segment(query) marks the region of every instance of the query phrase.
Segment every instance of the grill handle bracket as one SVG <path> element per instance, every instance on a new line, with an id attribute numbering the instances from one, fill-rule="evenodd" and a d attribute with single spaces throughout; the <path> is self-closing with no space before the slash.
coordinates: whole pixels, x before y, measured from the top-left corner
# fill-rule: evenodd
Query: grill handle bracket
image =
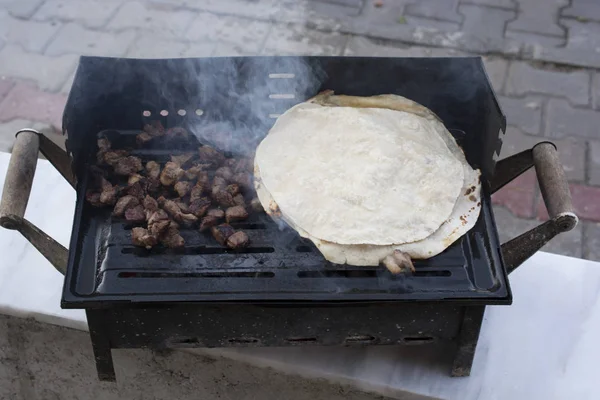
<path id="1" fill-rule="evenodd" d="M 560 162 L 556 146 L 550 142 L 540 142 L 530 149 L 498 161 L 494 177 L 490 183 L 491 193 L 495 192 L 534 165 L 543 200 L 549 213 L 549 220 L 503 244 L 501 248 L 504 261 L 508 274 L 513 271 L 558 234 L 572 230 L 578 224 L 578 218 L 575 213 L 568 184 L 564 170 Z"/>
<path id="2" fill-rule="evenodd" d="M 37 131 L 30 129 L 25 129 L 17 132 L 7 172 L 0 203 L 0 226 L 9 229 L 18 231 L 60 272 L 64 275 L 66 271 L 68 255 L 68 250 L 24 217 L 30 195 L 37 164 L 38 154 L 40 150 L 48 159 L 52 157 L 59 160 L 58 163 L 51 162 L 74 187 L 75 182 L 70 171 L 67 153 Z"/>

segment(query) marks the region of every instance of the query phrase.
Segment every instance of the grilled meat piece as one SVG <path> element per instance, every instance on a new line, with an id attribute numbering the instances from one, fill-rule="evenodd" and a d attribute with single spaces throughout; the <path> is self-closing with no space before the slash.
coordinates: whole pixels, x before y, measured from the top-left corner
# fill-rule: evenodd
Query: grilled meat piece
<path id="1" fill-rule="evenodd" d="M 394 250 L 393 254 L 388 256 L 384 258 L 383 263 L 389 271 L 393 274 L 407 273 L 410 274 L 415 272 L 414 266 L 409 256 L 399 250 Z"/>
<path id="2" fill-rule="evenodd" d="M 180 168 L 179 164 L 172 162 L 167 162 L 163 170 L 160 175 L 160 182 L 165 186 L 172 186 L 176 184 L 183 176 L 186 172 Z"/>
<path id="3" fill-rule="evenodd" d="M 242 231 L 237 231 L 227 238 L 226 243 L 227 247 L 232 249 L 237 250 L 245 248 L 249 245 L 249 239 L 246 233 Z"/>
<path id="4" fill-rule="evenodd" d="M 140 181 L 145 178 L 141 175 L 136 173 L 131 175 L 130 175 L 128 179 L 128 184 L 131 185 L 135 184 L 135 183 Z"/>
<path id="5" fill-rule="evenodd" d="M 189 205 L 182 200 L 178 201 L 176 201 L 176 203 L 181 210 L 182 213 L 190 213 L 190 209 Z"/>
<path id="6" fill-rule="evenodd" d="M 198 151 L 200 161 L 203 163 L 210 164 L 213 166 L 218 166 L 223 163 L 225 159 L 224 155 L 210 146 L 205 145 L 200 147 Z"/>
<path id="7" fill-rule="evenodd" d="M 231 184 L 226 186 L 225 190 L 230 193 L 233 197 L 237 196 L 240 192 L 240 188 L 238 184 Z"/>
<path id="8" fill-rule="evenodd" d="M 102 162 L 108 165 L 113 166 L 121 159 L 128 156 L 128 152 L 124 150 L 111 150 L 103 153 L 103 158 Z"/>
<path id="9" fill-rule="evenodd" d="M 213 209 L 209 209 L 207 213 L 207 216 L 212 216 L 220 219 L 225 217 L 225 213 L 222 209 L 214 208 Z"/>
<path id="10" fill-rule="evenodd" d="M 190 191 L 192 187 L 191 183 L 187 181 L 178 181 L 174 186 L 174 188 L 180 198 L 186 196 Z"/>
<path id="11" fill-rule="evenodd" d="M 145 179 L 145 188 L 147 192 L 154 193 L 158 191 L 161 187 L 161 185 L 159 179 L 156 179 L 148 177 L 146 178 Z"/>
<path id="12" fill-rule="evenodd" d="M 149 161 L 148 163 L 147 161 L 145 168 L 147 172 L 147 176 L 154 179 L 159 179 L 161 170 L 160 164 L 154 161 Z"/>
<path id="13" fill-rule="evenodd" d="M 175 201 L 171 200 L 166 200 L 163 207 L 165 211 L 171 215 L 175 221 L 185 223 L 183 224 L 189 225 L 195 223 L 198 219 L 195 215 L 187 213 L 183 213 L 182 211 Z"/>
<path id="14" fill-rule="evenodd" d="M 130 195 L 125 195 L 118 200 L 113 210 L 112 216 L 121 217 L 124 215 L 125 211 L 131 208 L 135 207 L 139 205 L 139 201 L 137 197 Z"/>
<path id="15" fill-rule="evenodd" d="M 130 222 L 138 223 L 145 222 L 146 220 L 146 214 L 142 205 L 137 205 L 137 206 L 130 208 L 128 208 L 125 212 L 125 219 Z"/>
<path id="16" fill-rule="evenodd" d="M 240 206 L 232 206 L 234 207 L 227 208 L 225 212 L 225 216 L 227 224 L 228 223 L 235 222 L 244 220 L 248 218 L 248 213 L 244 207 Z"/>
<path id="17" fill-rule="evenodd" d="M 175 248 L 175 249 L 184 247 L 185 241 L 179 232 L 178 225 L 171 221 L 168 228 L 166 230 L 161 236 L 160 241 L 163 245 L 169 248 Z"/>
<path id="18" fill-rule="evenodd" d="M 207 215 L 202 218 L 201 221 L 199 229 L 201 233 L 202 232 L 219 224 L 220 220 L 220 218 L 213 216 Z"/>
<path id="19" fill-rule="evenodd" d="M 97 143 L 99 150 L 105 152 L 111 149 L 111 145 L 110 141 L 106 138 L 102 137 L 104 138 L 99 138 L 97 141 Z"/>
<path id="20" fill-rule="evenodd" d="M 148 195 L 146 195 L 142 203 L 144 208 L 148 211 L 149 211 L 153 212 L 158 210 L 158 204 L 157 200 L 152 197 Z"/>
<path id="21" fill-rule="evenodd" d="M 242 194 L 238 194 L 232 198 L 236 206 L 246 207 L 245 200 Z"/>
<path id="22" fill-rule="evenodd" d="M 150 135 L 150 136 L 155 137 L 163 136 L 165 133 L 165 128 L 163 127 L 161 122 L 157 120 L 153 121 L 148 124 L 144 125 L 143 130 Z"/>
<path id="23" fill-rule="evenodd" d="M 213 191 L 212 199 L 217 202 L 220 206 L 226 208 L 235 206 L 234 199 L 233 201 L 233 196 L 227 191 L 223 189 L 215 191 Z"/>
<path id="24" fill-rule="evenodd" d="M 146 132 L 142 132 L 136 135 L 136 143 L 141 146 L 149 142 L 153 139 L 153 136 Z"/>
<path id="25" fill-rule="evenodd" d="M 198 174 L 203 171 L 202 170 L 202 166 L 200 165 L 194 165 L 185 171 L 185 177 L 190 180 L 194 180 L 198 178 Z"/>
<path id="26" fill-rule="evenodd" d="M 187 130 L 181 127 L 172 127 L 174 128 L 169 128 L 164 135 L 170 139 L 180 138 L 184 139 L 188 138 L 189 135 Z"/>
<path id="27" fill-rule="evenodd" d="M 142 183 L 143 182 L 136 182 L 133 184 L 128 186 L 125 190 L 126 194 L 134 196 L 140 200 L 144 199 L 146 195 L 146 192 Z"/>
<path id="28" fill-rule="evenodd" d="M 100 177 L 101 187 L 102 190 L 100 194 L 100 202 L 106 205 L 115 205 L 117 198 L 117 191 L 115 187 L 108 181 L 104 177 Z"/>
<path id="29" fill-rule="evenodd" d="M 250 206 L 253 211 L 261 212 L 265 210 L 264 209 L 259 199 L 255 197 L 250 202 Z"/>
<path id="30" fill-rule="evenodd" d="M 186 153 L 176 156 L 172 155 L 171 158 L 171 162 L 178 164 L 180 167 L 184 167 L 188 165 L 195 155 L 195 153 Z"/>
<path id="31" fill-rule="evenodd" d="M 179 207 L 175 201 L 171 200 L 164 200 L 164 204 L 161 205 L 166 212 L 172 217 L 177 220 L 178 215 L 182 213 L 181 209 Z M 159 205 L 161 200 L 159 197 Z"/>
<path id="32" fill-rule="evenodd" d="M 187 226 L 190 226 L 198 222 L 198 217 L 190 213 L 183 213 L 183 212 L 179 214 L 177 219 L 175 220 Z"/>
<path id="33" fill-rule="evenodd" d="M 137 172 L 141 171 L 143 168 L 142 163 L 140 158 L 133 156 L 129 156 L 118 159 L 113 166 L 115 173 L 119 175 L 128 176 Z"/>
<path id="34" fill-rule="evenodd" d="M 189 208 L 189 212 L 199 218 L 203 216 L 211 206 L 211 200 L 207 197 L 203 197 L 196 199 L 191 202 Z"/>
<path id="35" fill-rule="evenodd" d="M 252 183 L 252 178 L 250 174 L 246 172 L 242 172 L 236 174 L 232 177 L 231 182 L 239 185 L 243 190 L 247 190 L 251 188 L 252 188 L 253 184 Z"/>
<path id="36" fill-rule="evenodd" d="M 160 220 L 148 225 L 149 232 L 153 235 L 157 237 L 161 237 L 167 230 L 170 225 L 171 221 L 168 219 L 164 220 Z"/>
<path id="37" fill-rule="evenodd" d="M 227 188 L 226 187 L 228 183 L 223 177 L 219 176 L 215 176 L 213 180 L 212 188 L 217 187 L 221 189 Z"/>
<path id="38" fill-rule="evenodd" d="M 219 168 L 215 171 L 215 176 L 220 177 L 221 177 L 227 181 L 230 181 L 233 177 L 234 176 L 233 172 L 230 167 L 224 166 Z"/>
<path id="39" fill-rule="evenodd" d="M 132 228 L 132 236 L 133 244 L 137 246 L 144 247 L 147 249 L 150 249 L 158 243 L 156 236 L 149 233 L 147 229 L 139 227 Z"/>
<path id="40" fill-rule="evenodd" d="M 211 228 L 211 232 L 213 236 L 221 245 L 225 246 L 228 238 L 235 233 L 235 229 L 228 224 L 220 224 Z"/>
<path id="41" fill-rule="evenodd" d="M 86 199 L 92 206 L 97 207 L 101 207 L 106 206 L 100 200 L 101 194 L 97 192 L 91 191 L 93 190 L 88 190 L 86 193 Z"/>
<path id="42" fill-rule="evenodd" d="M 162 196 L 157 197 L 157 201 L 160 207 L 164 207 L 164 205 L 167 199 L 166 200 L 165 196 L 161 195 Z"/>
<path id="43" fill-rule="evenodd" d="M 166 221 L 164 220 L 170 221 L 168 214 L 163 210 L 162 209 L 158 209 L 155 211 L 148 211 L 147 215 L 148 225 L 150 227 L 154 224 L 160 221 Z"/>

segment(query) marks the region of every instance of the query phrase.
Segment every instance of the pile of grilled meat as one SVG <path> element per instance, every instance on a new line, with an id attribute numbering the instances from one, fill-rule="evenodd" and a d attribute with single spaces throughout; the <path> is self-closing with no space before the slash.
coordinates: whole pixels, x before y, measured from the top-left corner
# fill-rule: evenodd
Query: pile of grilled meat
<path id="1" fill-rule="evenodd" d="M 95 180 L 95 189 L 88 190 L 86 197 L 88 202 L 97 207 L 113 206 L 112 217 L 123 218 L 136 226 L 132 228 L 132 244 L 150 249 L 159 244 L 169 248 L 183 248 L 185 242 L 179 231 L 180 227 L 196 228 L 201 232 L 209 232 L 222 245 L 232 249 L 241 249 L 249 245 L 249 239 L 245 232 L 233 228 L 229 223 L 247 220 L 249 212 L 262 210 L 259 200 L 255 197 L 251 174 L 253 163 L 249 158 L 228 158 L 221 152 L 209 146 L 202 146 L 196 151 L 170 156 L 170 161 L 163 164 L 152 160 L 144 163 L 141 158 L 131 155 L 127 150 L 113 149 L 109 140 L 105 137 L 98 139 L 97 165 L 92 170 Z M 157 139 L 187 138 L 188 134 L 184 128 L 173 128 L 166 130 L 156 121 L 145 126 L 143 132 L 137 135 L 136 142 L 140 146 Z"/>

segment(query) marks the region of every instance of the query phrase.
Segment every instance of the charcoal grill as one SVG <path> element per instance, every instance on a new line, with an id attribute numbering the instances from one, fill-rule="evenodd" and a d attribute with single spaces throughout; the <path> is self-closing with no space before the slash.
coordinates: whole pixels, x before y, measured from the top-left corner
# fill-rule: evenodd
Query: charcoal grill
<path id="1" fill-rule="evenodd" d="M 2 227 L 19 230 L 65 275 L 62 308 L 85 308 L 100 380 L 115 380 L 111 349 L 188 347 L 423 344 L 439 341 L 457 346 L 451 374 L 456 377 L 469 374 L 486 305 L 509 305 L 512 300 L 507 275 L 553 237 L 576 226 L 568 186 L 553 143 L 544 142 L 504 160 L 497 161 L 506 124 L 480 58 L 385 58 L 273 57 L 146 60 L 81 57 L 62 121 L 66 139 L 67 153 L 33 130 L 18 132 L 3 193 L 0 216 Z M 110 211 L 95 209 L 83 200 L 90 181 L 90 166 L 95 163 L 96 139 L 101 133 L 124 147 L 146 121 L 159 119 L 165 127 L 184 126 L 209 141 L 227 130 L 229 151 L 242 153 L 264 136 L 278 114 L 326 88 L 341 94 L 364 96 L 386 93 L 400 94 L 427 106 L 440 116 L 465 151 L 469 163 L 482 171 L 482 210 L 476 225 L 443 253 L 431 259 L 417 262 L 414 276 L 394 276 L 382 268 L 334 265 L 324 260 L 314 246 L 290 230 L 282 230 L 265 215 L 257 215 L 243 224 L 253 243 L 243 253 L 233 253 L 194 231 L 181 231 L 187 242 L 184 252 L 156 249 L 149 251 L 132 248 L 127 224 L 110 218 Z M 40 149 L 78 193 L 69 252 L 23 218 Z M 551 219 L 521 236 L 500 245 L 489 195 L 534 165 Z M 179 146 L 138 149 L 138 156 L 156 159 L 184 150 Z"/>

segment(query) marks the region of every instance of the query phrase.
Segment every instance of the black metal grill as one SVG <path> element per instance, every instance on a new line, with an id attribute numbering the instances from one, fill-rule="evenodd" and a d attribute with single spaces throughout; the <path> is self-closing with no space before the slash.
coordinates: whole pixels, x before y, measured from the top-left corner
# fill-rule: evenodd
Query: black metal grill
<path id="1" fill-rule="evenodd" d="M 78 183 L 78 197 L 62 304 L 66 308 L 86 308 L 101 379 L 115 379 L 109 349 L 123 347 L 333 344 L 384 344 L 452 340 L 467 341 L 460 347 L 454 372 L 468 374 L 485 304 L 510 304 L 511 298 L 491 208 L 489 187 L 505 123 L 479 58 L 419 59 L 379 59 L 316 57 L 277 57 L 162 60 L 131 60 L 82 57 L 64 115 L 64 125 Z M 400 94 L 427 106 L 441 117 L 464 149 L 469 163 L 482 170 L 482 212 L 474 228 L 439 256 L 417 262 L 414 276 L 394 276 L 382 268 L 334 265 L 324 260 L 314 246 L 290 230 L 282 230 L 265 215 L 255 215 L 243 225 L 253 244 L 243 252 L 234 252 L 217 245 L 212 238 L 193 230 L 181 230 L 187 246 L 181 252 L 158 247 L 149 251 L 132 247 L 129 226 L 125 221 L 111 219 L 109 210 L 95 209 L 83 200 L 90 179 L 89 168 L 95 161 L 95 138 L 102 132 L 125 146 L 146 120 L 160 118 L 165 127 L 183 126 L 198 133 L 225 122 L 236 135 L 229 150 L 236 152 L 249 148 L 234 143 L 254 143 L 267 133 L 278 113 L 326 88 L 350 95 Z M 135 154 L 148 159 L 163 159 L 182 150 L 181 146 L 138 149 Z M 370 316 L 362 318 L 349 318 L 350 313 Z M 279 79 L 280 74 L 297 78 Z"/>

